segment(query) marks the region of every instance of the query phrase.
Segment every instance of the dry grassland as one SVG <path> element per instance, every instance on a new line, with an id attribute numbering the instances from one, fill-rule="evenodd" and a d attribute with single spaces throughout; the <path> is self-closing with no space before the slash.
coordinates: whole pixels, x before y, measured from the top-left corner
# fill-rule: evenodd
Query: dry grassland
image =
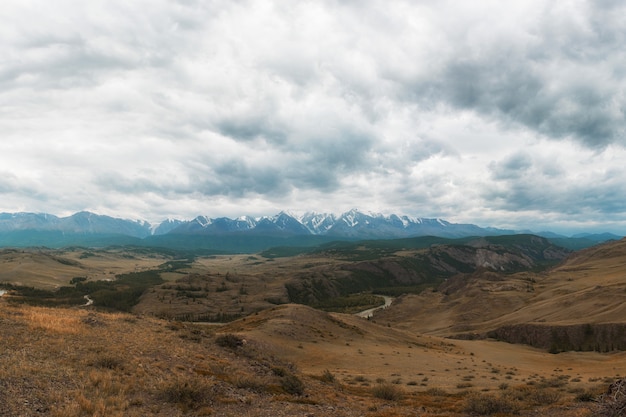
<path id="1" fill-rule="evenodd" d="M 295 274 L 319 268 L 331 272 L 339 265 L 336 260 L 304 256 L 271 260 L 257 256 L 221 256 L 199 259 L 187 268 L 162 274 L 167 282 L 146 292 L 132 315 L 107 313 L 90 308 L 56 309 L 11 305 L 6 296 L 0 299 L 0 415 L 15 416 L 347 416 L 387 417 L 396 416 L 450 416 L 492 415 L 606 417 L 594 401 L 612 382 L 626 375 L 626 353 L 568 352 L 555 355 L 526 346 L 486 340 L 454 340 L 446 337 L 454 334 L 486 331 L 508 323 L 534 323 L 557 324 L 624 321 L 626 289 L 626 242 L 583 251 L 553 270 L 542 275 L 526 273 L 502 276 L 483 271 L 462 280 L 450 279 L 439 291 L 403 297 L 369 321 L 352 315 L 322 312 L 302 305 L 285 304 L 284 282 Z M 96 279 L 157 267 L 170 259 L 108 251 L 85 254 L 84 250 L 61 252 L 2 252 L 0 282 L 8 277 L 49 288 L 66 284 L 74 276 Z M 154 317 L 210 312 L 240 313 L 246 317 L 221 326 L 178 322 Z"/>
<path id="2" fill-rule="evenodd" d="M 14 284 L 46 289 L 55 289 L 68 284 L 73 277 L 84 277 L 90 280 L 106 280 L 114 279 L 116 274 L 140 271 L 155 268 L 166 260 L 162 256 L 140 256 L 124 249 L 114 250 L 89 250 L 85 249 L 67 250 L 32 249 L 1 249 L 0 254 L 0 282 L 8 282 Z"/>
<path id="3" fill-rule="evenodd" d="M 581 354 L 576 356 L 551 355 L 518 346 L 485 342 L 454 342 L 434 337 L 412 335 L 351 316 L 321 313 L 301 306 L 282 306 L 220 328 L 174 322 L 132 315 L 103 313 L 84 309 L 56 309 L 16 306 L 0 301 L 0 415 L 15 416 L 250 416 L 462 416 L 477 410 L 494 400 L 496 409 L 502 411 L 509 407 L 519 415 L 540 416 L 549 411 L 554 416 L 593 416 L 593 404 L 576 401 L 576 397 L 586 393 L 598 394 L 608 386 L 601 375 L 612 377 L 616 371 L 612 368 L 625 359 L 620 355 Z"/>

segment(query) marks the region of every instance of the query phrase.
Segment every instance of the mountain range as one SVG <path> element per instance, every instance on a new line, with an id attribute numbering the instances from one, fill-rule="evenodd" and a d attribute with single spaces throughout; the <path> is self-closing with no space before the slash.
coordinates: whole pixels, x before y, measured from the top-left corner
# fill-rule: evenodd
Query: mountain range
<path id="1" fill-rule="evenodd" d="M 67 217 L 61 217 L 44 213 L 0 213 L 0 246 L 38 246 L 59 247 L 73 245 L 102 246 L 116 244 L 132 244 L 152 246 L 219 249 L 241 251 L 258 250 L 277 245 L 293 245 L 298 246 L 315 245 L 333 240 L 361 240 L 392 239 L 425 236 L 456 238 L 471 236 L 490 236 L 522 233 L 517 231 L 481 227 L 471 224 L 458 224 L 439 219 L 367 213 L 354 209 L 340 215 L 313 213 L 308 213 L 299 216 L 284 211 L 274 216 L 254 217 L 244 216 L 233 219 L 225 217 L 214 218 L 199 216 L 191 220 L 169 219 L 154 225 L 144 221 L 123 219 L 82 211 Z M 577 236 L 579 240 L 595 242 L 621 238 L 614 234 Z M 548 238 L 561 239 L 566 237 L 547 232 Z"/>

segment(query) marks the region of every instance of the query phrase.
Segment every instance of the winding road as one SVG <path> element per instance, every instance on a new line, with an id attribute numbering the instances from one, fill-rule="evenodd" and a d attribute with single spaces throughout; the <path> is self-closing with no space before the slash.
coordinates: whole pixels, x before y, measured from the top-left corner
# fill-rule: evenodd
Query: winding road
<path id="1" fill-rule="evenodd" d="M 373 308 L 368 309 L 355 314 L 356 315 L 363 318 L 368 318 L 372 317 L 375 311 L 386 308 L 391 305 L 394 299 L 395 298 L 391 297 L 382 295 L 373 294 L 377 296 L 384 298 L 384 305 Z"/>

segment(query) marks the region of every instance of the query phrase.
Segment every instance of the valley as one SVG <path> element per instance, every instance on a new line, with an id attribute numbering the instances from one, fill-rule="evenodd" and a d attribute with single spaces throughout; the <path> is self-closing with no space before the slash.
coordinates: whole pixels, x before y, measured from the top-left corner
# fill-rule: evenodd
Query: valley
<path id="1" fill-rule="evenodd" d="M 420 239 L 332 244 L 295 254 L 281 248 L 252 254 L 221 255 L 130 247 L 0 250 L 0 282 L 6 294 L 0 298 L 0 325 L 3 331 L 0 380 L 3 385 L 0 414 L 68 416 L 99 415 L 319 415 L 414 416 L 510 415 L 603 416 L 611 406 L 602 395 L 610 384 L 626 376 L 626 355 L 619 338 L 626 323 L 626 240 L 610 242 L 572 253 L 533 235 L 442 242 Z M 354 314 L 380 305 L 391 297 L 394 302 L 365 319 Z M 108 304 L 112 298 L 126 300 L 124 304 Z M 95 302 L 85 307 L 85 295 Z"/>

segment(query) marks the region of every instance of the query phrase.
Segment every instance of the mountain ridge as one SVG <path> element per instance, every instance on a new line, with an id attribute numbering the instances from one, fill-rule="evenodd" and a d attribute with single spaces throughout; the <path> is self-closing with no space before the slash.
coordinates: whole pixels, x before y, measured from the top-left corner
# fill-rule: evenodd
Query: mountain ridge
<path id="1" fill-rule="evenodd" d="M 202 214 L 191 220 L 167 219 L 157 224 L 151 224 L 145 221 L 124 219 L 83 211 L 64 217 L 43 213 L 0 213 L 0 246 L 27 246 L 33 244 L 56 247 L 74 244 L 98 245 L 100 237 L 103 245 L 115 244 L 117 238 L 123 244 L 134 242 L 145 245 L 170 246 L 184 241 L 193 242 L 219 250 L 219 241 L 240 242 L 251 239 L 258 243 L 244 250 L 265 249 L 270 246 L 293 245 L 295 241 L 297 246 L 308 246 L 321 239 L 325 241 L 340 240 L 364 240 L 399 239 L 422 236 L 432 236 L 448 238 L 458 238 L 474 236 L 494 236 L 519 234 L 528 232 L 477 226 L 473 224 L 452 223 L 440 218 L 425 218 L 394 214 L 388 215 L 373 213 L 353 209 L 339 215 L 324 213 L 308 212 L 298 215 L 283 211 L 273 216 L 254 217 L 245 215 L 232 219 L 228 217 L 211 218 Z M 547 235 L 555 239 L 561 239 L 566 247 L 568 239 L 573 241 L 572 245 L 582 248 L 607 240 L 622 238 L 610 233 L 578 235 L 574 238 L 561 237 L 551 232 L 542 232 L 537 235 Z M 240 243 L 233 243 L 225 249 L 232 250 Z"/>

